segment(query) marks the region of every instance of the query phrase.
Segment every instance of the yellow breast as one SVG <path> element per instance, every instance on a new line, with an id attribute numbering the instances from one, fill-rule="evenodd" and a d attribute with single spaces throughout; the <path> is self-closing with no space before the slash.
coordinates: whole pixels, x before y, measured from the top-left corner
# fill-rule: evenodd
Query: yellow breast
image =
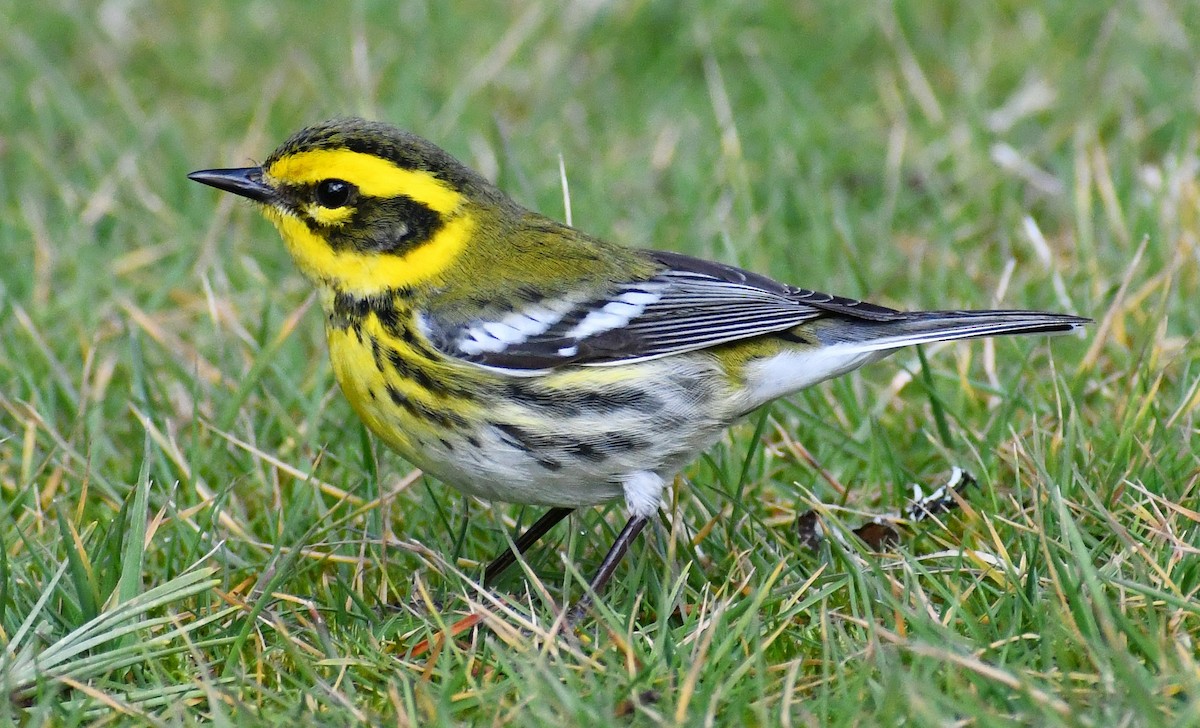
<path id="1" fill-rule="evenodd" d="M 349 328 L 341 329 L 330 327 L 327 331 L 328 346 L 334 376 L 348 401 L 369 430 L 393 447 L 408 450 L 409 439 L 395 421 L 389 410 L 379 398 L 387 395 L 387 373 L 376 365 L 369 340 L 357 330 Z"/>
<path id="2" fill-rule="evenodd" d="M 334 376 L 354 410 L 372 432 L 411 461 L 422 465 L 422 453 L 430 441 L 454 434 L 464 436 L 478 420 L 479 403 L 477 397 L 486 387 L 476 380 L 467 380 L 464 373 L 465 365 L 450 361 L 438 353 L 415 332 L 413 320 L 408 311 L 391 310 L 383 319 L 374 310 L 352 320 L 340 321 L 334 316 L 327 328 L 327 337 Z"/>

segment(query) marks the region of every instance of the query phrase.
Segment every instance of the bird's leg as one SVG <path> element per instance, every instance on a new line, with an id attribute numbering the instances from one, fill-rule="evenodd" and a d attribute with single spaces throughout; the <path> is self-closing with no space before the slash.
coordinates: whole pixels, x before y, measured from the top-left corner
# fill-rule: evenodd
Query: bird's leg
<path id="1" fill-rule="evenodd" d="M 483 578 L 485 586 L 492 586 L 493 582 L 516 561 L 518 554 L 522 555 L 553 527 L 568 516 L 575 509 L 562 507 L 556 507 L 551 509 L 521 534 L 515 541 L 513 550 L 506 549 L 489 563 L 485 569 Z"/>
<path id="2" fill-rule="evenodd" d="M 591 602 L 593 594 L 597 595 L 602 591 L 631 545 L 649 521 L 648 515 L 635 515 L 629 519 L 605 557 L 590 585 L 589 589 L 575 604 L 569 611 L 567 619 L 569 623 L 575 621 L 584 614 Z"/>
<path id="3" fill-rule="evenodd" d="M 607 554 L 592 581 L 588 590 L 570 610 L 567 615 L 568 623 L 574 622 L 585 613 L 593 597 L 601 592 L 633 542 L 659 508 L 665 483 L 662 477 L 652 471 L 635 471 L 624 476 L 621 483 L 630 517 Z"/>

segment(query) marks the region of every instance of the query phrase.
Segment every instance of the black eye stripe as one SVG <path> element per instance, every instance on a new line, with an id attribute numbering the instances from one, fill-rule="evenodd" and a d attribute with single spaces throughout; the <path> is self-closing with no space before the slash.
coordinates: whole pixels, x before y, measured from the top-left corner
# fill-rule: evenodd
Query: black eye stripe
<path id="1" fill-rule="evenodd" d="M 425 205 L 402 195 L 391 198 L 381 198 L 359 195 L 354 202 L 354 209 L 350 218 L 338 224 L 323 228 L 323 232 L 334 249 L 353 249 L 357 251 L 401 254 L 428 241 L 441 230 L 445 222 L 439 214 Z"/>

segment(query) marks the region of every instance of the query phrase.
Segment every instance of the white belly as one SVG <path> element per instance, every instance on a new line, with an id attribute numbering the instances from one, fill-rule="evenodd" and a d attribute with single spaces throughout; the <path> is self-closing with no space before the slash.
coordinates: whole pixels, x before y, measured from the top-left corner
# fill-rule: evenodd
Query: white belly
<path id="1" fill-rule="evenodd" d="M 601 503 L 623 495 L 623 484 L 631 473 L 651 472 L 666 480 L 714 443 L 736 415 L 730 385 L 711 360 L 706 357 L 658 360 L 627 367 L 569 371 L 520 386 L 536 387 L 536 397 L 510 399 L 489 414 L 487 424 L 475 430 L 470 438 L 450 433 L 442 441 L 426 443 L 414 459 L 426 471 L 465 493 L 485 499 L 516 503 L 577 507 Z M 604 396 L 578 396 L 578 379 L 599 377 Z M 556 390 L 563 392 L 562 399 L 546 395 Z"/>

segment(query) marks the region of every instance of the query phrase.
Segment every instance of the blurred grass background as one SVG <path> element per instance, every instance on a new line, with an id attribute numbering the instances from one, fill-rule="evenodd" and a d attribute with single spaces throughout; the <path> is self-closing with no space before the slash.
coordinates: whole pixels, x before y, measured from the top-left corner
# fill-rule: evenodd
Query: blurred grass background
<path id="1" fill-rule="evenodd" d="M 27 724 L 482 723 L 884 725 L 1194 725 L 1199 723 L 1200 445 L 1198 109 L 1198 2 L 767 2 L 373 3 L 0 2 L 0 447 L 0 719 Z M 347 113 L 389 120 L 437 142 L 535 209 L 563 219 L 562 161 L 575 225 L 604 237 L 734 262 L 800 285 L 910 308 L 1027 307 L 1077 312 L 1098 319 L 1086 337 L 931 347 L 927 379 L 914 351 L 792 398 L 751 419 L 685 473 L 663 522 L 635 548 L 582 640 L 547 637 L 555 606 L 577 594 L 623 520 L 619 506 L 578 515 L 550 535 L 492 599 L 474 587 L 480 566 L 534 510 L 466 501 L 370 441 L 332 384 L 314 302 L 273 231 L 247 206 L 184 179 L 188 170 L 250 163 L 303 124 Z M 875 555 L 834 539 L 812 552 L 799 541 L 794 518 L 817 503 L 831 529 L 904 504 L 910 483 L 937 484 L 957 464 L 980 477 L 962 513 L 910 531 L 897 554 Z M 474 608 L 486 626 L 445 640 L 444 632 Z"/>

